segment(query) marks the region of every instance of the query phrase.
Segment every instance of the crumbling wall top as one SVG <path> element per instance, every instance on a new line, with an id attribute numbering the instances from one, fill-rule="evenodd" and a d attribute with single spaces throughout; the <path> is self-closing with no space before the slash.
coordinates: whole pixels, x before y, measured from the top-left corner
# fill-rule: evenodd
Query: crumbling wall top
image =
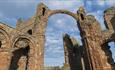
<path id="1" fill-rule="evenodd" d="M 114 13 L 115 15 L 115 7 L 111 7 L 107 9 L 103 12 L 106 13 L 110 14 L 108 13 Z"/>

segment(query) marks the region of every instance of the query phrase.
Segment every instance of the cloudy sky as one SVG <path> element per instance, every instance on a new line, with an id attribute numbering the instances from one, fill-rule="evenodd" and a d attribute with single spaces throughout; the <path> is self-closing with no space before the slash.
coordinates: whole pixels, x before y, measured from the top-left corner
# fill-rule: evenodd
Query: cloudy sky
<path id="1" fill-rule="evenodd" d="M 42 1 L 38 0 L 0 0 L 0 22 L 4 22 L 9 25 L 15 28 L 17 19 L 21 18 L 26 20 L 27 19 L 35 14 L 37 5 L 41 2 L 42 2 L 47 5 L 50 9 L 66 9 L 72 12 L 76 13 L 76 12 L 80 6 L 84 6 L 84 9 L 85 7 L 87 13 L 90 14 L 94 15 L 97 20 L 99 21 L 102 28 L 102 30 L 106 29 L 103 22 L 103 11 L 108 8 L 112 6 L 115 6 L 115 1 L 111 0 L 105 0 L 101 1 L 97 0 L 98 1 L 92 0 L 93 1 L 85 0 L 40 0 Z M 45 65 L 48 66 L 58 66 L 56 65 L 62 66 L 64 62 L 63 42 L 62 38 L 63 34 L 63 33 L 67 33 L 72 36 L 76 38 L 81 45 L 79 32 L 76 21 L 70 16 L 65 14 L 57 14 L 52 16 L 51 16 L 48 21 L 48 27 L 47 25 L 46 35 L 45 52 Z M 114 48 L 111 50 L 115 50 Z"/>

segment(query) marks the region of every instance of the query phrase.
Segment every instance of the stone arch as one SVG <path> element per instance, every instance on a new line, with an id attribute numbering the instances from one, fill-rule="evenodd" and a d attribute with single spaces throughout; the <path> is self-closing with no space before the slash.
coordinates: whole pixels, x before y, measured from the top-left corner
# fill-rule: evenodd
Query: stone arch
<path id="1" fill-rule="evenodd" d="M 25 36 L 23 35 L 24 36 L 19 36 L 15 38 L 14 43 L 12 45 L 13 48 L 15 48 L 17 49 L 12 52 L 13 56 L 12 56 L 9 68 L 9 70 L 14 70 L 12 69 L 16 70 L 19 69 L 20 70 L 24 70 L 21 68 L 24 68 L 26 70 L 32 70 L 30 69 L 35 68 L 35 64 L 36 62 L 34 60 L 36 54 L 35 53 L 35 44 L 34 40 L 30 37 Z M 22 41 L 20 40 L 25 40 L 21 42 L 27 41 L 28 43 L 28 45 L 24 45 L 25 47 L 20 46 L 22 47 L 18 47 L 21 45 L 17 46 L 15 45 L 18 41 Z M 15 63 L 15 67 L 14 65 Z M 14 47 L 15 46 L 17 47 Z"/>
<path id="2" fill-rule="evenodd" d="M 77 22 L 78 18 L 77 14 L 75 14 L 69 11 L 65 10 L 50 10 L 48 14 L 48 16 L 47 20 L 48 22 L 48 18 L 54 15 L 59 14 L 64 14 L 71 17 L 72 20 L 73 18 L 76 22 L 77 25 Z M 46 24 L 47 24 L 47 23 L 46 22 Z M 76 25 L 76 27 L 77 27 L 77 26 Z M 46 29 L 46 28 L 45 27 L 45 29 Z M 44 35 L 44 34 L 43 33 L 43 35 Z"/>
<path id="3" fill-rule="evenodd" d="M 35 25 L 37 27 L 33 28 L 35 29 L 34 32 L 35 34 L 36 32 L 39 33 L 39 35 L 44 35 L 47 25 L 48 18 L 52 16 L 52 15 L 59 14 L 65 14 L 71 16 L 74 20 L 75 18 L 75 20 L 80 31 L 81 31 L 81 28 L 79 23 L 77 23 L 79 19 L 78 18 L 78 14 L 76 12 L 76 14 L 71 12 L 67 10 L 48 10 L 44 13 L 45 15 L 41 17 L 44 18 L 44 21 L 43 19 L 41 20 L 40 19 L 36 18 L 35 22 L 36 24 L 36 20 L 37 22 L 38 23 L 37 19 L 38 20 L 40 20 L 39 22 L 41 24 Z M 39 16 L 40 18 L 40 15 L 36 16 L 38 17 Z M 41 13 L 40 12 L 40 14 L 41 14 Z M 83 17 L 83 16 L 82 15 L 82 17 Z M 39 32 L 37 32 L 37 31 L 38 31 Z"/>
<path id="4" fill-rule="evenodd" d="M 79 21 L 80 17 L 79 19 L 79 13 L 81 12 L 77 13 L 78 12 L 74 13 L 70 12 L 71 11 L 63 10 L 51 10 L 46 6 L 44 4 L 40 4 L 37 9 L 37 10 L 34 23 L 36 24 L 34 24 L 33 35 L 36 35 L 38 40 L 38 47 L 42 47 L 40 49 L 40 51 L 44 52 L 43 48 L 44 50 L 45 36 L 44 38 L 47 26 L 48 18 L 53 15 L 58 14 L 65 14 L 70 16 L 74 19 L 75 19 L 76 22 L 79 30 L 80 30 L 81 33 L 81 27 L 80 23 L 77 23 Z M 42 60 L 41 64 L 44 64 L 42 63 L 43 61 L 42 59 L 41 62 Z M 44 53 L 41 55 L 44 56 Z M 43 58 L 44 60 L 44 57 L 40 57 Z"/>
<path id="5" fill-rule="evenodd" d="M 48 17 L 52 16 L 52 15 L 61 13 L 62 14 L 66 14 L 72 17 L 77 21 L 78 17 L 77 14 L 75 14 L 67 10 L 51 10 L 53 11 L 49 11 Z"/>
<path id="6" fill-rule="evenodd" d="M 14 47 L 14 44 L 20 39 L 25 39 L 29 41 L 31 44 L 32 42 L 33 47 L 34 45 L 34 41 L 32 37 L 24 35 L 18 35 L 20 36 L 16 36 L 13 40 L 12 47 Z"/>
<path id="7" fill-rule="evenodd" d="M 0 29 L 0 47 L 2 48 L 6 48 L 10 47 L 10 39 L 8 34 L 4 29 Z"/>
<path id="8" fill-rule="evenodd" d="M 64 14 L 68 15 L 72 17 L 76 20 L 77 23 L 79 19 L 78 18 L 78 14 L 80 13 L 73 13 L 67 10 L 51 10 L 46 7 L 42 6 L 41 7 L 38 7 L 37 11 L 38 10 L 36 14 L 37 15 L 35 20 L 35 24 L 34 27 L 35 25 L 33 32 L 34 33 L 39 33 L 39 35 L 44 35 L 47 25 L 48 18 L 53 15 L 58 14 Z M 45 7 L 45 12 L 43 14 L 45 15 L 42 15 L 41 11 L 43 7 L 44 9 Z M 80 29 L 80 25 L 78 22 L 77 26 L 78 25 L 79 30 L 82 30 Z M 39 10 L 40 12 L 38 12 Z M 40 24 L 37 24 L 38 23 Z M 39 32 L 36 32 L 37 31 Z"/>

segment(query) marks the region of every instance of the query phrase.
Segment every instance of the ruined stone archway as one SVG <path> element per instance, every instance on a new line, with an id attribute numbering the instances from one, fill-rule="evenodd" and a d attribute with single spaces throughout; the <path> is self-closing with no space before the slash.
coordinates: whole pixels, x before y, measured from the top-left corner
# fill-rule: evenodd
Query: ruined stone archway
<path id="1" fill-rule="evenodd" d="M 49 11 L 48 17 L 49 17 L 56 14 L 64 14 L 68 15 L 72 17 L 77 21 L 78 17 L 76 12 L 76 14 L 71 12 L 67 10 L 53 10 Z"/>
<path id="2" fill-rule="evenodd" d="M 7 69 L 10 62 L 9 61 L 11 60 L 10 57 L 14 56 L 22 51 L 24 53 L 19 55 L 18 59 L 14 65 L 21 61 L 23 58 L 25 63 L 27 57 L 22 57 L 21 59 L 21 56 L 25 56 L 25 55 L 29 57 L 28 62 L 26 65 L 28 66 L 23 65 L 26 70 L 43 70 L 43 62 L 44 56 L 43 58 L 44 52 L 45 34 L 46 29 L 47 25 L 48 18 L 53 15 L 60 13 L 61 14 L 66 14 L 72 17 L 76 20 L 78 27 L 80 31 L 80 34 L 82 38 L 83 48 L 83 58 L 85 58 L 84 61 L 85 70 L 111 70 L 113 66 L 109 63 L 107 57 L 108 59 L 108 56 L 106 54 L 110 53 L 109 52 L 108 48 L 109 49 L 106 44 L 111 41 L 111 38 L 113 42 L 115 39 L 115 32 L 114 22 L 115 17 L 113 17 L 115 13 L 115 8 L 110 8 L 104 11 L 104 16 L 106 24 L 106 26 L 108 30 L 106 31 L 102 31 L 100 27 L 99 23 L 95 18 L 94 16 L 90 15 L 87 14 L 83 8 L 81 8 L 75 13 L 65 10 L 51 10 L 46 6 L 42 3 L 38 6 L 36 14 L 30 19 L 29 18 L 27 22 L 25 21 L 17 22 L 17 24 L 16 28 L 12 28 L 6 25 L 0 25 L 0 38 L 3 38 L 2 41 L 7 41 L 6 45 L 2 46 L 4 47 L 1 46 L 0 50 L 1 54 L 0 68 L 2 70 L 9 70 Z M 24 50 L 26 50 L 27 48 L 26 55 L 23 51 Z M 17 64 L 15 69 L 18 69 L 18 67 L 16 67 L 21 65 L 19 64 L 18 66 Z M 5 48 L 8 46 L 10 46 L 10 48 Z M 28 24 L 23 24 L 23 23 L 27 23 Z M 0 44 L 3 44 L 1 41 Z M 29 46 L 28 48 L 28 44 L 29 42 Z M 109 56 L 109 58 L 111 58 L 111 56 Z M 12 70 L 12 66 L 11 64 L 11 68 Z M 103 50 L 104 48 L 105 50 L 105 51 Z M 76 70 L 78 68 L 74 69 Z M 111 35 L 113 36 L 112 38 Z M 25 46 L 27 47 L 22 47 Z M 10 40 L 11 38 L 11 42 Z M 108 40 L 109 38 L 110 40 Z M 13 54 L 12 52 L 13 50 Z M 97 58 L 98 56 L 98 60 Z M 115 70 L 114 68 L 113 70 Z M 22 36 L 23 35 L 25 36 Z M 103 45 L 104 44 L 106 45 Z M 28 50 L 29 49 L 31 50 Z"/>
<path id="3" fill-rule="evenodd" d="M 67 10 L 50 10 L 48 7 L 41 3 L 40 6 L 39 4 L 37 9 L 35 22 L 36 24 L 34 26 L 36 27 L 33 29 L 36 29 L 32 31 L 35 33 L 37 32 L 34 31 L 39 31 L 37 33 L 39 33 L 39 35 L 44 35 L 44 34 L 46 30 L 48 19 L 50 16 L 57 14 L 64 14 L 68 15 L 72 17 L 76 20 L 77 23 L 78 19 L 78 14 L 77 13 L 73 13 Z M 78 25 L 79 30 L 80 30 L 80 26 L 78 22 L 77 26 Z M 81 16 L 84 17 L 84 16 L 85 15 Z M 40 24 L 37 24 L 38 22 Z"/>
<path id="4" fill-rule="evenodd" d="M 65 52 L 64 47 L 63 47 L 63 35 L 64 35 L 64 33 L 67 33 L 72 36 L 71 36 L 76 38 L 77 37 L 77 39 L 80 38 L 78 36 L 81 36 L 76 34 L 76 33 L 79 33 L 79 31 L 75 21 L 76 22 L 75 19 L 69 15 L 66 14 L 60 14 L 60 13 L 55 14 L 49 17 L 49 20 L 48 20 L 48 25 L 47 25 L 47 28 L 45 33 L 45 40 L 47 41 L 45 42 L 45 52 L 44 52 L 44 56 L 46 57 L 44 58 L 45 64 L 43 64 L 47 66 L 48 65 L 49 66 L 49 64 L 50 64 L 50 66 L 64 66 L 64 63 L 66 63 L 64 59 L 65 59 L 65 55 L 64 52 Z M 61 50 L 60 52 L 56 52 L 56 50 L 58 50 L 59 47 Z M 61 25 L 61 23 L 58 23 L 58 21 L 61 21 L 62 20 L 62 25 Z M 47 47 L 49 47 L 49 49 L 53 49 L 51 51 L 48 51 L 48 48 Z M 55 60 L 60 60 L 60 61 L 55 61 Z M 47 43 L 49 46 L 46 45 Z M 69 20 L 68 22 L 67 20 Z M 49 40 L 51 40 L 50 42 Z M 48 57 L 47 55 L 49 55 Z M 51 60 L 51 62 L 49 60 Z M 55 56 L 58 55 L 58 56 Z M 56 17 L 54 18 L 54 17 Z M 52 25 L 50 26 L 50 25 Z M 63 25 L 63 27 L 62 26 Z M 68 26 L 68 25 L 70 25 Z M 46 55 L 46 54 L 48 54 Z M 48 59 L 50 59 L 48 60 Z M 48 63 L 50 63 L 48 64 Z M 60 25 L 59 25 L 60 24 Z M 65 25 L 65 26 L 64 25 Z M 67 27 L 66 26 L 67 26 Z M 80 39 L 79 39 L 80 40 Z M 47 48 L 47 49 L 46 49 Z M 60 56 L 60 57 L 59 56 Z M 56 57 L 57 57 L 57 58 Z M 55 58 L 56 58 L 56 59 Z M 69 66 L 69 65 L 68 66 Z"/>
<path id="5" fill-rule="evenodd" d="M 41 52 L 42 56 L 44 55 L 44 50 L 45 38 L 45 34 L 48 20 L 49 17 L 56 14 L 65 14 L 70 16 L 75 19 L 76 23 L 77 23 L 78 28 L 80 31 L 81 33 L 81 25 L 82 24 L 78 23 L 77 22 L 82 20 L 82 21 L 86 18 L 81 19 L 81 13 L 83 18 L 84 16 L 85 18 L 85 13 L 83 7 L 80 8 L 79 13 L 77 10 L 77 13 L 73 13 L 69 11 L 65 10 L 50 10 L 48 7 L 41 3 L 40 5 L 39 3 L 37 10 L 35 18 L 35 20 L 34 24 L 35 22 L 34 26 L 35 26 L 33 30 L 33 34 L 37 36 L 38 40 L 37 44 L 38 42 L 38 47 L 42 47 L 40 49 L 42 50 L 40 50 L 42 53 Z M 44 57 L 41 58 L 45 59 L 44 58 Z"/>
<path id="6" fill-rule="evenodd" d="M 34 59 L 35 57 L 36 59 L 35 54 L 36 56 L 35 51 L 35 47 L 33 39 L 29 37 L 25 36 L 20 36 L 16 38 L 12 46 L 12 47 L 16 49 L 17 50 L 15 50 L 12 52 L 13 56 L 12 56 L 9 68 L 9 70 L 30 70 L 36 68 L 35 66 L 36 62 Z"/>
<path id="7" fill-rule="evenodd" d="M 78 17 L 77 17 L 77 14 L 75 14 L 71 12 L 66 10 L 51 10 L 51 11 L 50 10 L 48 16 L 49 19 L 51 16 L 58 15 L 58 14 L 64 14 L 64 15 L 70 16 L 70 18 L 69 19 L 71 19 L 72 21 L 76 21 L 76 23 L 75 24 L 77 25 L 77 19 Z M 48 21 L 48 19 L 46 21 Z M 44 14 L 47 15 L 47 14 Z M 77 28 L 77 26 L 76 27 Z M 72 19 L 73 19 L 73 20 Z M 55 23 L 54 24 L 55 24 Z M 68 25 L 69 25 L 69 24 Z M 47 27 L 47 26 L 46 26 Z M 46 29 L 46 28 L 45 28 Z M 44 35 L 44 34 L 43 35 Z M 45 43 L 45 42 L 44 42 Z M 73 65 L 74 65 L 74 64 Z M 74 67 L 75 67 L 75 66 Z"/>

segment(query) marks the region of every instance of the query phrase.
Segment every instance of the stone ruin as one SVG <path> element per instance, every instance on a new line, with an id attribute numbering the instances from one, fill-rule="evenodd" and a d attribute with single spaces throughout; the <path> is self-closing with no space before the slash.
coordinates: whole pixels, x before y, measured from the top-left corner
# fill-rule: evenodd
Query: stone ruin
<path id="1" fill-rule="evenodd" d="M 109 46 L 108 43 L 113 41 L 114 43 L 115 39 L 115 7 L 108 8 L 108 9 L 104 11 L 104 22 L 107 29 L 107 30 L 102 31 L 99 23 L 95 18 L 95 17 L 91 15 L 87 15 L 83 7 L 80 7 L 76 13 L 73 13 L 69 11 L 65 10 L 50 10 L 47 6 L 42 3 L 38 5 L 37 9 L 36 14 L 27 20 L 26 21 L 19 19 L 17 22 L 16 28 L 13 28 L 1 22 L 0 25 L 0 70 L 43 70 L 44 68 L 44 50 L 45 36 L 45 32 L 47 24 L 48 18 L 53 15 L 58 13 L 65 14 L 72 16 L 76 21 L 76 23 L 80 31 L 80 33 L 82 40 L 82 46 L 75 44 L 74 39 L 71 39 L 69 35 L 67 34 L 65 34 L 63 39 L 64 41 L 65 61 L 64 67 L 62 68 L 66 68 L 66 66 L 71 70 L 115 70 L 115 63 L 113 60 L 111 51 Z"/>

